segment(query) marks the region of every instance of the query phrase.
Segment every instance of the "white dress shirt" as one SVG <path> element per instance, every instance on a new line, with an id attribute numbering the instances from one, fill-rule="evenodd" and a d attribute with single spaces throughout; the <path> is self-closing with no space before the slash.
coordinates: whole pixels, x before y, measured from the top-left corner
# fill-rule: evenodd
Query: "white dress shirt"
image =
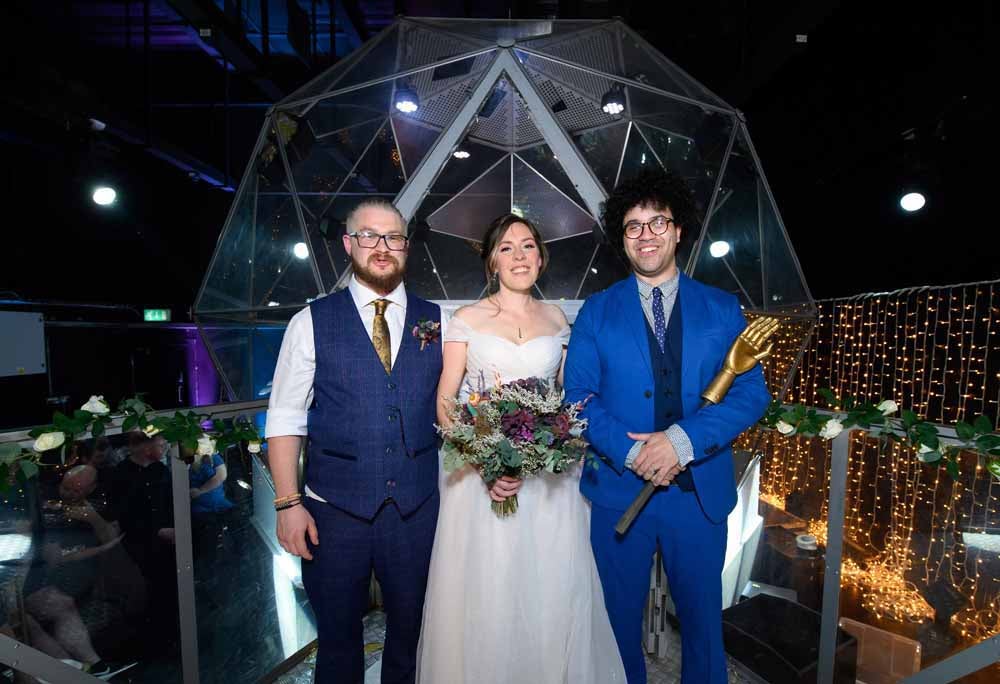
<path id="1" fill-rule="evenodd" d="M 285 436 L 305 436 L 307 432 L 307 415 L 314 396 L 313 385 L 316 363 L 315 343 L 310 306 L 293 315 L 285 332 L 276 365 L 269 401 L 265 430 L 266 437 Z M 406 316 L 407 297 L 404 285 L 400 284 L 386 296 L 379 295 L 352 276 L 348 288 L 369 338 L 372 338 L 375 313 L 374 301 L 383 297 L 389 301 L 385 314 L 390 336 L 391 364 L 395 363 L 403 336 Z M 306 495 L 323 501 L 306 487 Z"/>

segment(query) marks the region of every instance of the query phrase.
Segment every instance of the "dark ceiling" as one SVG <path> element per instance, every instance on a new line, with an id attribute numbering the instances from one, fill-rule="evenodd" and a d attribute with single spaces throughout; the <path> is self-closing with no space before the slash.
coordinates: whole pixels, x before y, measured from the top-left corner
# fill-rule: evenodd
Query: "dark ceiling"
<path id="1" fill-rule="evenodd" d="M 691 0 L 676 2 L 475 2 L 279 0 L 13 1 L 3 3 L 5 83 L 2 95 L 3 205 L 6 211 L 1 297 L 113 302 L 187 310 L 193 300 L 267 107 L 389 24 L 395 15 L 592 18 L 620 16 L 675 62 L 743 112 L 811 288 L 816 297 L 999 277 L 998 259 L 984 246 L 993 220 L 988 214 L 997 112 L 993 88 L 997 59 L 995 9 L 986 1 L 942 4 L 929 11 L 912 3 Z M 919 166 L 929 185 L 929 204 L 923 212 L 904 216 L 896 203 L 904 171 Z M 86 196 L 94 181 L 105 176 L 120 184 L 122 200 L 114 212 L 98 211 Z M 90 119 L 104 123 L 104 131 L 94 131 Z"/>

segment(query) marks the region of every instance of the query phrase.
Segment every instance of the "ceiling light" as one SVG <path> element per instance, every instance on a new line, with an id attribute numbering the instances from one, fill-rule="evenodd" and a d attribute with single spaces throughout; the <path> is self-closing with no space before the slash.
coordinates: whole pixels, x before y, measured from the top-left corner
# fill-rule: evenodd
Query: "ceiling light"
<path id="1" fill-rule="evenodd" d="M 415 112 L 419 107 L 419 99 L 415 91 L 407 84 L 396 90 L 395 103 L 396 110 L 407 114 Z"/>
<path id="2" fill-rule="evenodd" d="M 712 257 L 719 258 L 726 256 L 730 251 L 731 248 L 729 243 L 725 241 L 715 241 L 710 244 L 709 250 Z"/>
<path id="3" fill-rule="evenodd" d="M 108 186 L 100 186 L 94 189 L 92 196 L 93 201 L 100 206 L 109 206 L 115 202 L 117 194 L 115 190 Z"/>

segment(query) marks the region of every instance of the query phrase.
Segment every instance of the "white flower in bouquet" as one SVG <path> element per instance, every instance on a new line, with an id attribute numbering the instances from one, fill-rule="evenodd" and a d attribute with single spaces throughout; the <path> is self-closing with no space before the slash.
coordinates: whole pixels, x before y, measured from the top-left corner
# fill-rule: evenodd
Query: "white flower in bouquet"
<path id="1" fill-rule="evenodd" d="M 844 426 L 839 420 L 831 419 L 824 424 L 819 433 L 819 436 L 824 439 L 828 440 L 832 439 L 842 432 Z"/>
<path id="2" fill-rule="evenodd" d="M 96 415 L 107 415 L 110 411 L 109 406 L 105 401 L 103 395 L 91 395 L 89 399 L 80 409 Z"/>
<path id="3" fill-rule="evenodd" d="M 158 428 L 151 424 L 149 424 L 142 430 L 145 435 L 150 438 L 160 433 L 161 429 Z"/>
<path id="4" fill-rule="evenodd" d="M 43 433 L 36 439 L 33 445 L 33 450 L 40 453 L 54 449 L 61 446 L 65 441 L 66 437 L 64 433 L 60 431 Z"/>
<path id="5" fill-rule="evenodd" d="M 211 455 L 216 452 L 216 441 L 206 434 L 203 434 L 198 440 L 197 455 L 202 456 Z"/>
<path id="6" fill-rule="evenodd" d="M 795 429 L 794 426 L 780 419 L 775 426 L 779 433 L 783 435 L 789 435 L 793 433 Z"/>
<path id="7" fill-rule="evenodd" d="M 256 454 L 261 452 L 261 441 L 249 441 L 247 445 L 247 449 L 249 453 Z"/>
<path id="8" fill-rule="evenodd" d="M 891 400 L 884 400 L 876 406 L 877 408 L 885 417 L 894 413 L 898 410 L 898 406 L 895 401 Z"/>

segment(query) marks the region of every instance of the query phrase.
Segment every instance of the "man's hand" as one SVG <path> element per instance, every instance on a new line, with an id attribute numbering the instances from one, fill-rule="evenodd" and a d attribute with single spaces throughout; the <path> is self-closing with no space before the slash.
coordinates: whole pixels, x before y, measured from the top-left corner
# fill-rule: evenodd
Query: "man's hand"
<path id="1" fill-rule="evenodd" d="M 175 544 L 175 529 L 171 527 L 169 528 L 162 528 L 158 530 L 157 534 L 160 539 L 167 542 L 171 544 Z"/>
<path id="2" fill-rule="evenodd" d="M 192 500 L 196 499 L 201 496 L 204 492 L 199 488 L 190 488 L 190 497 Z"/>
<path id="3" fill-rule="evenodd" d="M 489 495 L 492 500 L 499 503 L 516 494 L 517 494 L 523 483 L 523 480 L 509 476 L 503 476 L 494 482 L 489 489 Z"/>
<path id="4" fill-rule="evenodd" d="M 628 438 L 644 443 L 632 465 L 632 470 L 637 474 L 657 486 L 670 483 L 680 471 L 679 458 L 672 444 L 663 432 L 647 433 L 636 433 L 628 432 Z"/>
<path id="5" fill-rule="evenodd" d="M 307 560 L 312 560 L 312 555 L 309 550 L 306 541 L 306 534 L 314 546 L 319 544 L 318 532 L 314 519 L 302 504 L 277 512 L 277 537 L 280 544 L 286 551 L 293 555 L 299 556 Z"/>

